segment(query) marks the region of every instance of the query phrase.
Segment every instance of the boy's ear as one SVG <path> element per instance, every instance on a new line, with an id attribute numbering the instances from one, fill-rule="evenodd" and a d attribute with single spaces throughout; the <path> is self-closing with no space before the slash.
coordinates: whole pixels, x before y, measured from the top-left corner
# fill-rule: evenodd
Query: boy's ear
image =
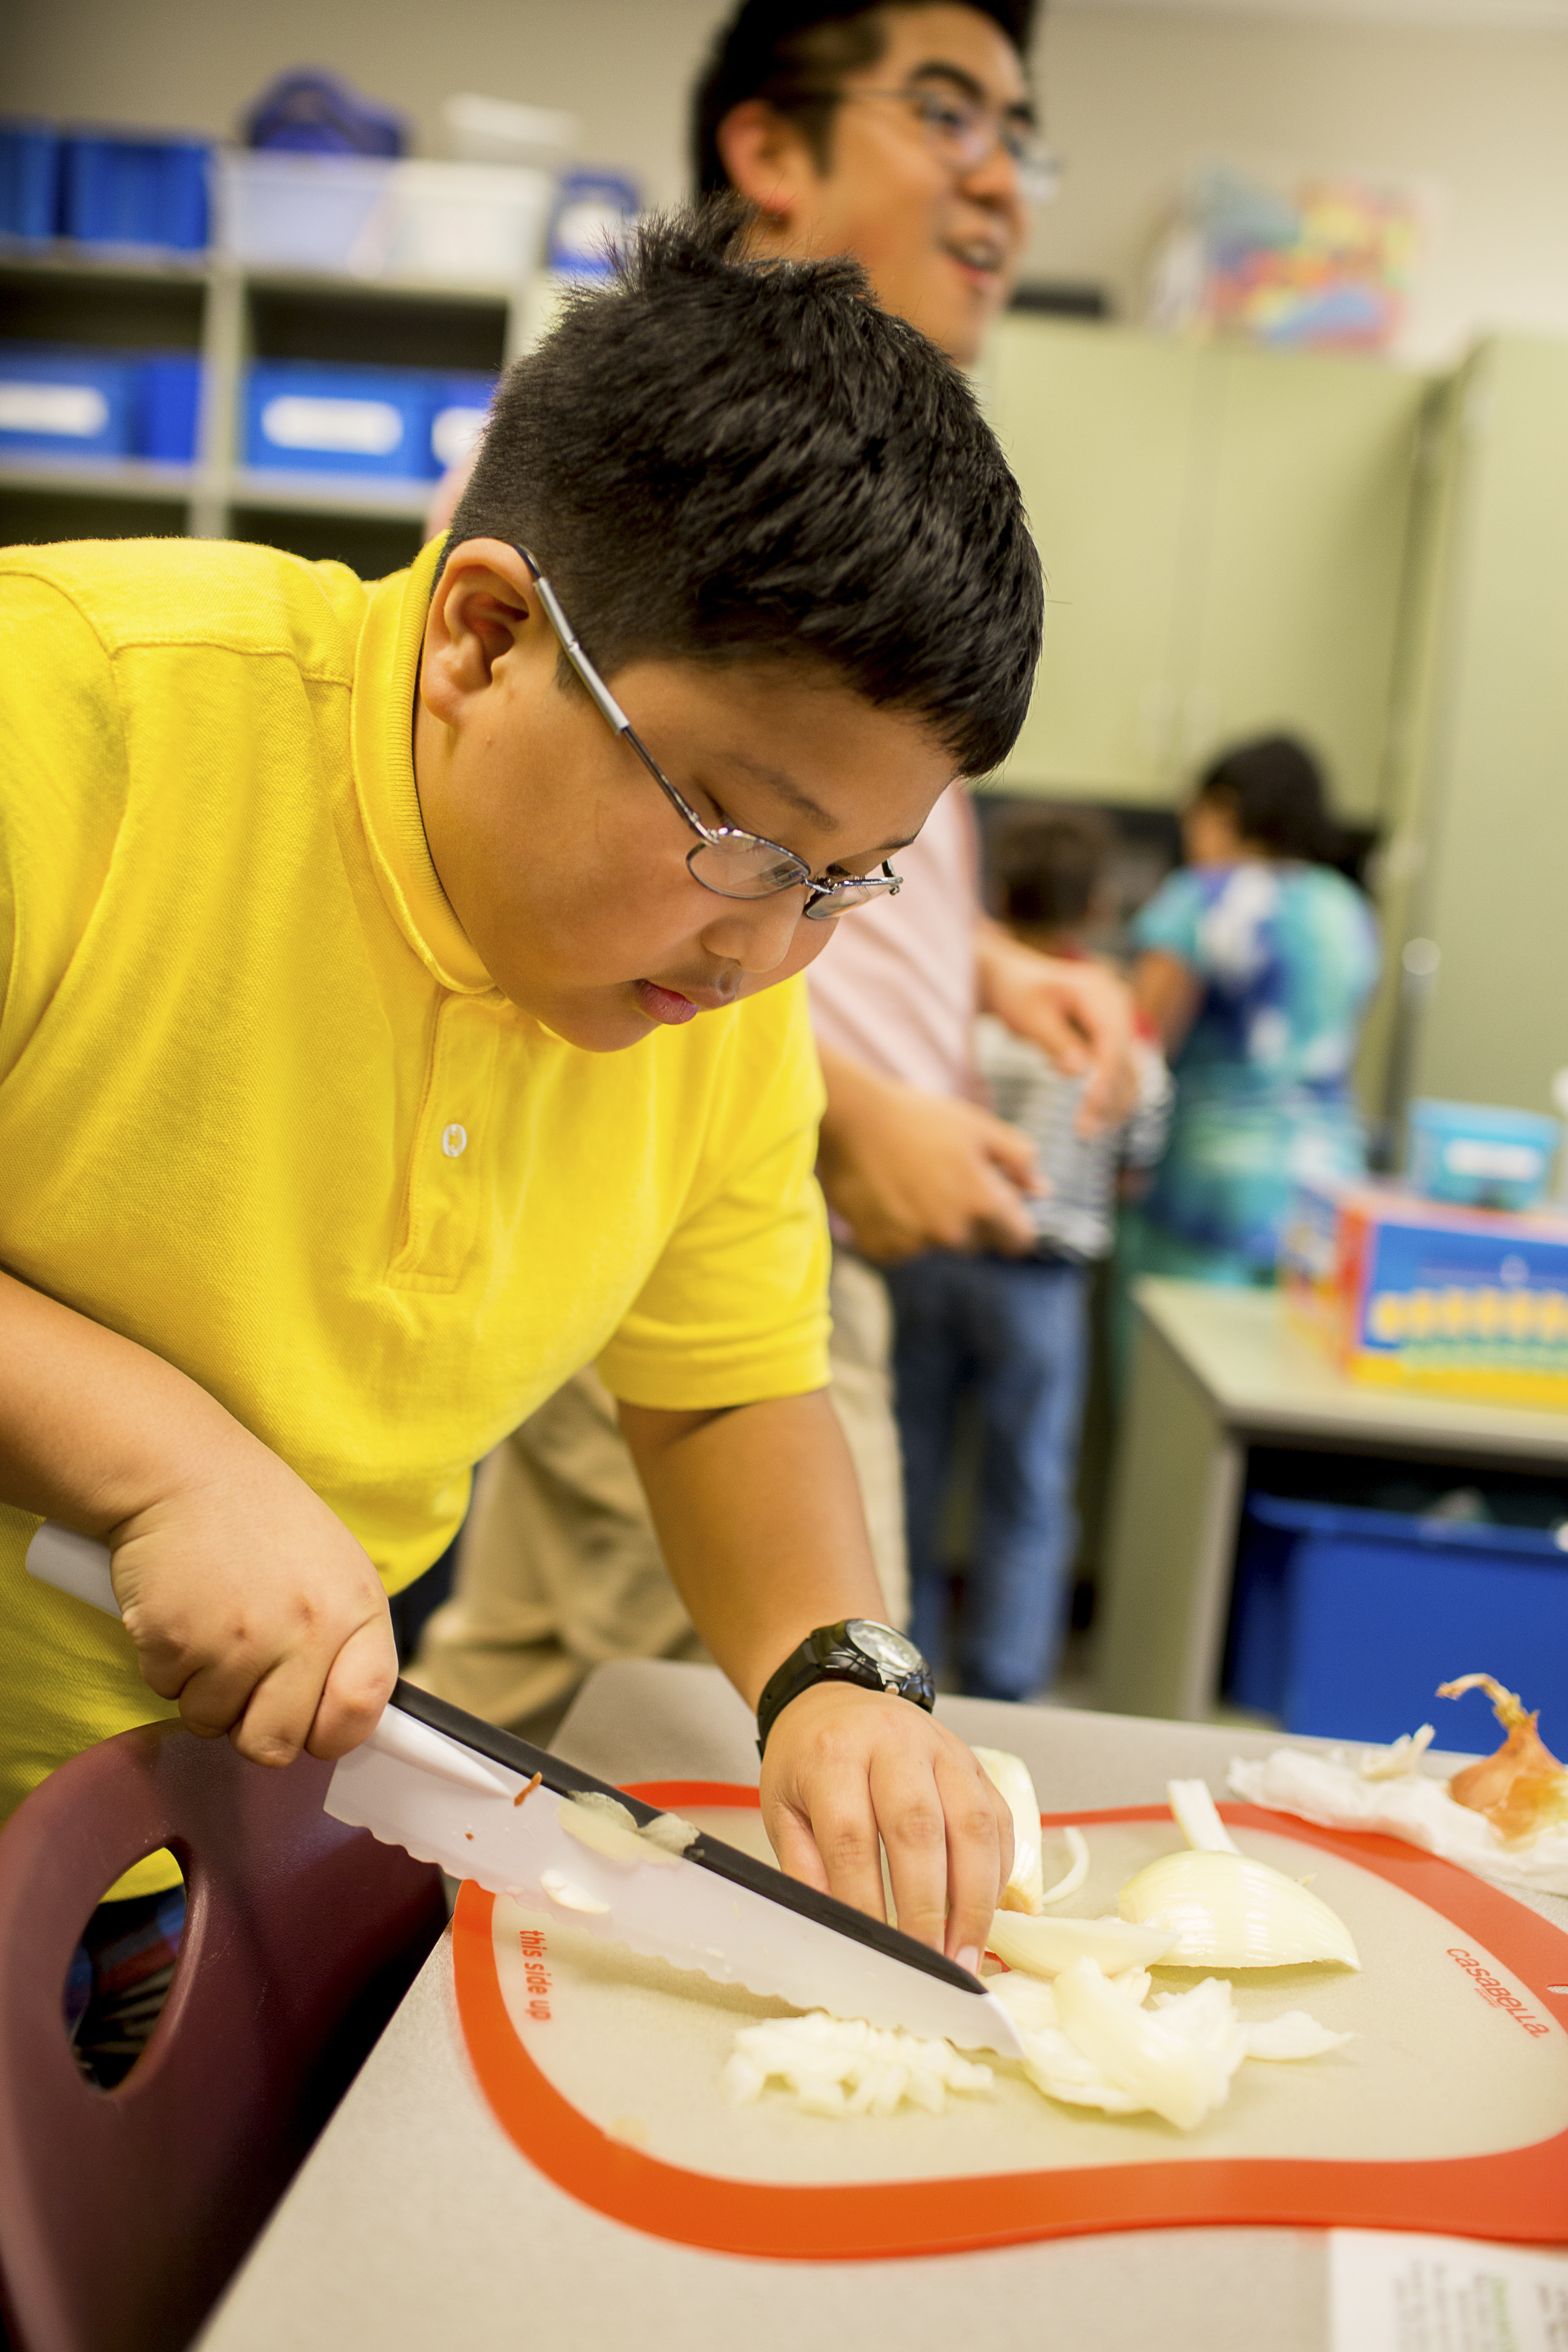
<path id="1" fill-rule="evenodd" d="M 759 98 L 734 106 L 717 127 L 716 144 L 728 178 L 737 193 L 757 206 L 770 227 L 788 230 L 805 205 L 819 175 L 808 143 L 796 126 Z"/>
<path id="2" fill-rule="evenodd" d="M 461 702 L 489 688 L 496 665 L 527 636 L 549 627 L 521 556 L 503 541 L 481 539 L 463 541 L 450 555 L 435 589 L 426 620 L 420 676 L 420 697 L 437 718 L 454 719 Z"/>

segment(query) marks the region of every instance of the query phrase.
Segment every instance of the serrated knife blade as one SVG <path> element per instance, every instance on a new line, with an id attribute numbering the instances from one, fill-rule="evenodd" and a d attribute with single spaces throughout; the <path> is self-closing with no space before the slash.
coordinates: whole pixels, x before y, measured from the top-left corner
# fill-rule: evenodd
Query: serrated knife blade
<path id="1" fill-rule="evenodd" d="M 590 1792 L 615 1799 L 645 1828 L 658 1810 L 401 1680 L 375 1731 L 335 1766 L 323 1807 L 333 1817 L 515 1900 L 532 1914 L 563 1920 L 604 1940 L 788 2003 L 1021 2059 L 1023 2051 L 1009 2012 L 966 1969 L 892 1928 L 701 1831 L 679 1857 L 610 1860 L 566 1827 L 573 1798 Z M 28 1550 L 27 1572 L 117 1615 L 106 1548 L 46 1522 Z"/>

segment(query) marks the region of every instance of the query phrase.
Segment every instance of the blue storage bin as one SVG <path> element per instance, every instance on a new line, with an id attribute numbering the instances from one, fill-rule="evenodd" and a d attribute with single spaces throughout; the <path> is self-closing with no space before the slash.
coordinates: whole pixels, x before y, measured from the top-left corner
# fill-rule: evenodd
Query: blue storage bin
<path id="1" fill-rule="evenodd" d="M 472 456 L 483 433 L 498 378 L 475 373 L 442 376 L 432 383 L 425 469 L 437 478 Z"/>
<path id="2" fill-rule="evenodd" d="M 0 454 L 106 457 L 133 454 L 139 420 L 142 362 L 135 354 L 0 344 Z"/>
<path id="3" fill-rule="evenodd" d="M 201 385 L 201 362 L 195 353 L 157 354 L 142 362 L 141 411 L 137 446 L 141 456 L 168 463 L 189 464 L 195 458 Z"/>
<path id="4" fill-rule="evenodd" d="M 37 241 L 54 237 L 58 226 L 59 194 L 59 142 L 53 127 L 47 122 L 16 120 L 0 123 L 0 235 Z"/>
<path id="5" fill-rule="evenodd" d="M 85 242 L 144 244 L 193 251 L 204 248 L 208 241 L 207 179 L 211 151 L 205 142 L 132 138 L 106 134 L 75 133 L 63 141 L 63 226 L 66 235 Z"/>
<path id="6" fill-rule="evenodd" d="M 1458 1522 L 1253 1494 L 1248 1496 L 1233 1601 L 1226 1689 L 1237 1704 L 1279 1717 L 1289 1732 L 1372 1742 L 1388 1741 L 1442 1714 L 1436 1685 L 1470 1671 L 1489 1671 L 1568 1728 L 1568 1559 L 1552 1533 L 1532 1528 Z M 1446 1737 L 1451 1746 L 1483 1737 L 1472 1724 Z"/>
<path id="7" fill-rule="evenodd" d="M 1534 1208 L 1545 1195 L 1562 1132 L 1557 1121 L 1544 1116 L 1497 1107 L 1425 1099 L 1411 1103 L 1407 1117 L 1407 1180 L 1428 1198 L 1477 1208 L 1519 1213 Z"/>
<path id="8" fill-rule="evenodd" d="M 246 461 L 254 467 L 426 478 L 433 380 L 424 372 L 289 362 L 257 362 L 248 373 L 246 394 Z"/>

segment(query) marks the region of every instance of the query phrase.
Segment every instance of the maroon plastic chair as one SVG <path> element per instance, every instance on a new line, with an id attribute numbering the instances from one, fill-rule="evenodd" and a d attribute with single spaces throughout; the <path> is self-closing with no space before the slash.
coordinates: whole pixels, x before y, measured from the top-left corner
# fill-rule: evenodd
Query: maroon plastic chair
<path id="1" fill-rule="evenodd" d="M 190 2342 L 446 1924 L 440 1874 L 321 1812 L 331 1767 L 304 1757 L 281 1771 L 247 1763 L 224 1741 L 201 1741 L 173 1722 L 130 1730 L 67 1762 L 26 1800 L 0 1834 L 0 2294 L 17 2352 L 176 2352 Z M 173 1850 L 185 1876 L 189 1908 L 170 1994 L 146 2052 L 118 2087 L 105 2092 L 80 2078 L 62 2016 L 63 1990 L 71 1954 L 95 1903 L 128 1865 L 163 1845 Z"/>

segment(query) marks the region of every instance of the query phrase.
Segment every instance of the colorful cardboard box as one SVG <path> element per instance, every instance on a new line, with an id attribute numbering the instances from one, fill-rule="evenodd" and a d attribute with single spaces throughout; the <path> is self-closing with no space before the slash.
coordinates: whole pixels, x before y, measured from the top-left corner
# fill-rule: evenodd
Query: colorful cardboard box
<path id="1" fill-rule="evenodd" d="M 1366 1382 L 1531 1405 L 1568 1408 L 1568 1214 L 1500 1213 L 1446 1206 L 1393 1185 L 1302 1186 L 1286 1226 L 1280 1279 L 1295 1318 L 1319 1337 L 1342 1371 Z"/>

